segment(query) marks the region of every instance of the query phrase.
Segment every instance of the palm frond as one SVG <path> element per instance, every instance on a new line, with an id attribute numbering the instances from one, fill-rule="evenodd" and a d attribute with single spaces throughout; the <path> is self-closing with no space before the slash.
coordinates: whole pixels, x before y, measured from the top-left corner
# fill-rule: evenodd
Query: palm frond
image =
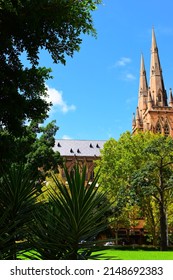
<path id="1" fill-rule="evenodd" d="M 45 259 L 73 259 L 88 258 L 89 252 L 92 251 L 94 241 L 99 232 L 107 227 L 107 222 L 104 214 L 110 209 L 110 205 L 104 203 L 105 194 L 99 193 L 96 185 L 99 177 L 98 173 L 89 187 L 85 180 L 86 176 L 86 166 L 81 170 L 77 164 L 70 173 L 65 166 L 64 169 L 66 176 L 67 184 L 60 182 L 54 175 L 53 178 L 58 190 L 54 190 L 49 192 L 50 199 L 48 204 L 43 207 L 40 213 L 35 216 L 35 223 L 33 231 L 34 233 L 32 240 L 34 246 L 36 246 L 37 252 Z M 82 243 L 81 241 L 86 241 L 86 243 Z"/>

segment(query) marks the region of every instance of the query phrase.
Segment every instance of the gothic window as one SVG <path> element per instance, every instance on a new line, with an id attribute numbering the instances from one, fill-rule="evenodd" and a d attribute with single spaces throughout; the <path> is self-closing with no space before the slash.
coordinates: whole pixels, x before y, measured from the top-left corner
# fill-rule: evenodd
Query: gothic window
<path id="1" fill-rule="evenodd" d="M 158 122 L 156 126 L 156 133 L 160 133 L 160 135 L 162 131 L 161 130 L 161 126 L 159 122 Z"/>
<path id="2" fill-rule="evenodd" d="M 164 134 L 165 136 L 169 136 L 170 132 L 169 125 L 166 123 L 164 127 Z"/>
<path id="3" fill-rule="evenodd" d="M 159 91 L 158 96 L 158 102 L 161 102 L 161 93 Z"/>

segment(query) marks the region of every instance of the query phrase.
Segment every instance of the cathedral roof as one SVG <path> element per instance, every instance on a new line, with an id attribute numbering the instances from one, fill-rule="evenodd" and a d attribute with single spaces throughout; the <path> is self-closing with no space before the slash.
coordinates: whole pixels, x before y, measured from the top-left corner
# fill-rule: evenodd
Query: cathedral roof
<path id="1" fill-rule="evenodd" d="M 82 140 L 62 139 L 57 139 L 56 141 L 55 139 L 54 151 L 58 151 L 59 152 L 61 156 L 69 156 L 88 157 L 99 157 L 100 155 L 100 150 L 103 149 L 104 143 L 107 141 L 103 140 Z"/>

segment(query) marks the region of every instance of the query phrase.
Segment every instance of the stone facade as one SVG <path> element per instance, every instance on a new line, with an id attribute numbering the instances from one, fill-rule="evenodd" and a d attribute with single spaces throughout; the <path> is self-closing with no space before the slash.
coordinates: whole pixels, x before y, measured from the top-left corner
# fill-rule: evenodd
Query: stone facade
<path id="1" fill-rule="evenodd" d="M 150 67 L 150 82 L 148 87 L 143 55 L 141 56 L 140 79 L 139 84 L 138 105 L 136 110 L 136 114 L 134 114 L 132 124 L 132 132 L 135 133 L 139 131 L 151 131 L 155 133 L 160 133 L 164 135 L 169 135 L 173 138 L 173 98 L 172 91 L 170 88 L 169 97 L 169 104 L 167 98 L 167 94 L 165 89 L 161 66 L 160 62 L 159 55 L 154 29 L 152 31 L 151 58 Z"/>

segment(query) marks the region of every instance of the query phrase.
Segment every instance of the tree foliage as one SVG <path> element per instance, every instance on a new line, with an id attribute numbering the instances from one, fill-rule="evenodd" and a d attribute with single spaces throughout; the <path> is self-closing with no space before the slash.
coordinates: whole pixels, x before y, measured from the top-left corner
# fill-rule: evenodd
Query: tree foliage
<path id="1" fill-rule="evenodd" d="M 140 197 L 152 197 L 156 204 L 158 211 L 159 220 L 160 226 L 160 231 L 161 249 L 166 251 L 168 244 L 168 222 L 167 220 L 168 206 L 173 203 L 173 167 L 173 141 L 171 137 L 165 137 L 161 136 L 152 140 L 144 150 L 146 158 L 141 167 L 133 176 L 132 183 L 135 189 L 136 193 L 140 194 Z"/>
<path id="2" fill-rule="evenodd" d="M 95 34 L 91 12 L 95 10 L 97 6 L 101 1 L 99 0 L 86 0 L 82 1 L 78 0 L 27 0 L 0 0 L 0 39 L 1 43 L 0 48 L 0 100 L 1 104 L 0 117 L 0 125 L 4 128 L 16 135 L 21 135 L 21 130 L 26 120 L 32 120 L 36 121 L 44 120 L 47 116 L 50 106 L 45 99 L 46 93 L 45 81 L 50 78 L 50 69 L 38 67 L 39 61 L 39 53 L 42 48 L 49 52 L 55 64 L 59 62 L 65 64 L 66 56 L 72 56 L 75 50 L 77 52 L 82 41 L 81 34 L 84 33 Z M 25 68 L 21 61 L 21 54 L 25 53 L 30 64 L 30 68 Z"/>
<path id="3" fill-rule="evenodd" d="M 131 179 L 133 171 L 139 169 L 141 165 L 142 160 L 141 153 L 144 148 L 150 140 L 154 136 L 148 133 L 147 135 L 142 134 L 138 134 L 134 136 L 129 132 L 125 132 L 127 133 L 122 134 L 118 141 L 112 138 L 105 143 L 104 148 L 101 152 L 101 157 L 100 161 L 96 161 L 97 167 L 96 169 L 100 169 L 100 180 L 105 188 L 110 192 L 111 197 L 113 193 L 117 197 L 125 198 L 124 191 L 127 191 L 130 184 Z"/>
<path id="4" fill-rule="evenodd" d="M 26 51 L 28 58 L 32 64 L 38 64 L 38 56 L 39 50 L 44 48 L 50 52 L 54 62 L 60 62 L 65 63 L 65 54 L 72 56 L 75 50 L 79 50 L 79 46 L 83 40 L 79 37 L 83 33 L 88 33 L 95 34 L 91 13 L 101 1 L 97 0 L 52 0 L 31 0 L 27 1 L 23 0 L 1 0 L 0 5 L 1 3 L 1 23 L 0 27 L 1 33 L 1 43 L 2 41 L 1 50 L 9 59 L 11 54 L 15 55 L 11 59 L 18 59 L 18 56 L 21 52 Z"/>
<path id="5" fill-rule="evenodd" d="M 54 152 L 53 148 L 55 141 L 54 136 L 58 129 L 54 120 L 45 127 L 38 123 L 31 121 L 30 125 L 26 126 L 24 131 L 22 137 L 17 137 L 11 134 L 6 130 L 1 131 L 0 152 L 1 155 L 0 164 L 4 169 L 8 169 L 12 164 L 22 164 L 32 172 L 38 175 L 40 179 L 45 177 L 47 172 L 50 170 L 58 171 L 58 165 L 62 164 L 62 159 L 60 156 L 59 152 Z"/>
<path id="6" fill-rule="evenodd" d="M 141 216 L 147 217 L 146 222 L 148 222 L 148 229 L 150 228 L 154 238 L 158 229 L 157 225 L 158 221 L 157 216 L 159 217 L 160 225 L 159 229 L 161 241 L 161 248 L 166 250 L 167 244 L 167 218 L 168 206 L 173 203 L 172 198 L 173 193 L 172 176 L 173 152 L 173 142 L 172 138 L 149 133 L 139 133 L 133 136 L 128 132 L 122 135 L 118 141 L 111 139 L 106 143 L 103 150 L 101 159 L 98 165 L 101 173 L 100 178 L 101 182 L 104 182 L 104 186 L 109 190 L 112 197 L 116 197 L 117 207 L 124 208 L 131 205 L 139 205 L 141 209 Z"/>
<path id="7" fill-rule="evenodd" d="M 35 221 L 31 230 L 31 243 L 33 244 L 33 248 L 37 250 L 42 259 L 86 259 L 91 256 L 89 255 L 94 249 L 93 245 L 98 234 L 107 228 L 108 224 L 105 214 L 110 210 L 110 203 L 105 203 L 105 193 L 98 192 L 98 188 L 96 186 L 98 179 L 98 173 L 90 186 L 86 184 L 86 167 L 80 168 L 77 164 L 70 173 L 65 166 L 65 173 L 67 182 L 63 183 L 54 176 L 53 177 L 57 187 L 57 190 L 53 190 L 49 192 L 49 202 L 43 205 L 43 207 L 40 212 L 39 211 L 35 217 Z"/>
<path id="8" fill-rule="evenodd" d="M 25 250 L 29 249 L 29 245 L 26 241 L 28 233 L 28 228 L 29 224 L 33 222 L 33 214 L 39 206 L 39 202 L 37 201 L 37 197 L 39 194 L 35 182 L 35 178 L 32 173 L 21 164 L 16 166 L 14 164 L 7 172 L 3 171 L 3 175 L 0 179 L 0 259 L 17 259 L 17 253 L 21 250 Z"/>
<path id="9" fill-rule="evenodd" d="M 103 230 L 107 228 L 108 224 L 107 218 L 105 214 L 109 211 L 111 207 L 109 203 L 105 203 L 105 193 L 100 193 L 96 186 L 98 179 L 98 173 L 90 186 L 85 182 L 86 174 L 86 168 L 81 169 L 77 164 L 73 169 L 71 173 L 65 168 L 67 183 L 63 183 L 57 179 L 57 177 L 53 175 L 54 180 L 57 188 L 49 189 L 49 199 L 45 200 L 40 200 L 40 194 L 35 183 L 35 176 L 31 171 L 22 165 L 13 165 L 8 172 L 3 172 L 3 175 L 0 179 L 0 259 L 20 259 L 27 256 L 27 251 L 30 251 L 30 259 L 87 259 L 91 257 L 91 253 L 95 250 L 96 236 Z"/>

